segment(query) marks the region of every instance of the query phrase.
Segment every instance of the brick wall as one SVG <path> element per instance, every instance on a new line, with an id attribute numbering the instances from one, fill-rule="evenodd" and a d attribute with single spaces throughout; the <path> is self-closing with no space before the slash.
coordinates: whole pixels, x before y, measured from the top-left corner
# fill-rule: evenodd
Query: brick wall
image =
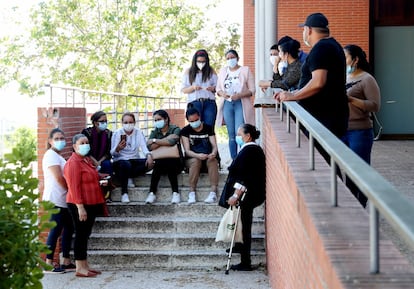
<path id="1" fill-rule="evenodd" d="M 250 0 L 244 0 L 244 9 L 243 20 L 244 22 L 242 34 L 243 34 L 243 64 L 249 67 L 255 76 L 255 20 L 255 16 L 254 1 Z"/>
<path id="2" fill-rule="evenodd" d="M 329 21 L 329 25 L 332 36 L 339 41 L 342 46 L 349 44 L 357 44 L 363 48 L 369 57 L 369 0 L 343 0 L 345 1 L 333 0 L 316 1 L 306 0 L 277 0 L 277 39 L 285 35 L 288 35 L 300 41 L 302 49 L 308 53 L 309 48 L 304 45 L 302 38 L 302 28 L 298 27 L 298 24 L 303 23 L 308 15 L 315 12 L 320 12 L 326 15 Z M 254 8 L 253 1 L 249 0 L 244 0 L 244 41 L 245 63 L 254 69 Z"/>
<path id="3" fill-rule="evenodd" d="M 274 109 L 263 109 L 263 142 L 266 158 L 267 181 L 266 185 L 267 195 L 265 212 L 267 269 L 271 287 L 277 289 L 318 288 L 322 289 L 333 288 L 337 289 L 346 288 L 387 288 L 391 289 L 412 287 L 414 269 L 410 263 L 405 259 L 391 241 L 380 235 L 380 274 L 370 274 L 369 235 L 369 225 L 368 214 L 339 180 L 338 185 L 338 207 L 332 207 L 330 197 L 330 168 L 319 154 L 315 153 L 315 170 L 309 170 L 308 141 L 302 134 L 300 149 L 295 146 L 295 133 L 286 134 L 286 121 L 281 122 Z M 291 127 L 293 132 L 295 127 L 292 122 Z"/>
<path id="4" fill-rule="evenodd" d="M 66 146 L 62 153 L 63 156 L 66 160 L 70 155 L 72 151 L 72 138 L 75 134 L 80 133 L 86 124 L 86 112 L 85 108 L 38 108 L 38 125 L 37 134 L 38 146 L 37 150 L 38 156 L 38 171 L 40 199 L 42 198 L 44 185 L 44 179 L 42 161 L 44 155 L 48 147 L 48 139 L 50 131 L 55 128 L 59 128 L 64 131 L 66 139 Z M 54 262 L 59 263 L 59 259 L 60 245 L 56 246 Z M 45 241 L 47 237 L 48 231 L 46 231 L 41 234 L 40 238 Z M 46 256 L 42 256 L 43 259 Z"/>

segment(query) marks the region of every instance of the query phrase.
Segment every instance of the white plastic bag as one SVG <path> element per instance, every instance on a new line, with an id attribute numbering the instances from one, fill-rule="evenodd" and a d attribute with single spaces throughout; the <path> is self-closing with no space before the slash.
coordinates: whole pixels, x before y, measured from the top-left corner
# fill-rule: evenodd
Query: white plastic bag
<path id="1" fill-rule="evenodd" d="M 239 209 L 233 206 L 230 206 L 225 213 L 222 218 L 219 225 L 215 241 L 217 242 L 221 241 L 226 242 L 231 242 L 235 228 L 236 227 L 235 237 L 234 242 L 243 243 L 242 228 L 241 215 Z M 236 224 L 236 219 L 237 221 L 237 227 Z"/>

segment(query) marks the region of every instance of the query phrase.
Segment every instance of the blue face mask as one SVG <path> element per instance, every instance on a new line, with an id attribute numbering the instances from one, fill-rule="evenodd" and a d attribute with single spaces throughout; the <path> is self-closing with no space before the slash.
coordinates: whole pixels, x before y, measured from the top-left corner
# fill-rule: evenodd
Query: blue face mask
<path id="1" fill-rule="evenodd" d="M 154 122 L 154 126 L 159 129 L 163 128 L 165 124 L 165 122 L 162 118 L 161 120 L 155 121 Z"/>
<path id="2" fill-rule="evenodd" d="M 103 131 L 107 129 L 107 122 L 99 122 L 98 127 L 100 131 Z"/>
<path id="3" fill-rule="evenodd" d="M 81 144 L 83 145 L 79 145 L 78 153 L 83 156 L 85 156 L 89 153 L 90 149 L 90 145 L 88 144 Z"/>
<path id="4" fill-rule="evenodd" d="M 237 64 L 238 62 L 237 58 L 232 58 L 227 60 L 227 64 L 230 68 L 234 68 Z"/>
<path id="5" fill-rule="evenodd" d="M 196 120 L 198 121 L 190 122 L 189 123 L 192 128 L 196 128 L 200 127 L 201 123 L 201 121 L 200 120 Z"/>
<path id="6" fill-rule="evenodd" d="M 242 138 L 242 136 L 237 135 L 235 138 L 236 143 L 240 146 L 243 146 L 245 143 Z"/>
<path id="7" fill-rule="evenodd" d="M 352 74 L 355 70 L 356 68 L 353 66 L 347 65 L 346 69 L 346 73 L 348 74 Z"/>
<path id="8" fill-rule="evenodd" d="M 60 151 L 64 148 L 66 144 L 65 140 L 57 140 L 59 141 L 54 141 L 53 144 L 54 148 L 58 151 Z"/>

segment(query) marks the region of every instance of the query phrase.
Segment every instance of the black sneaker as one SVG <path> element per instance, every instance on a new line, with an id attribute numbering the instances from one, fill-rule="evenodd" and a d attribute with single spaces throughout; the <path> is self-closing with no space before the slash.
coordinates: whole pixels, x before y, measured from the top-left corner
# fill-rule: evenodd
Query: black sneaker
<path id="1" fill-rule="evenodd" d="M 252 265 L 242 264 L 244 263 L 240 263 L 236 265 L 232 265 L 231 268 L 232 270 L 239 271 L 251 271 L 254 269 L 250 266 Z"/>
<path id="2" fill-rule="evenodd" d="M 65 269 L 59 268 L 60 267 L 56 267 L 51 270 L 44 270 L 43 273 L 46 274 L 62 274 L 66 272 Z"/>
<path id="3" fill-rule="evenodd" d="M 61 270 L 62 269 L 66 271 L 75 271 L 76 269 L 76 265 L 72 263 L 71 263 L 67 265 L 62 264 L 61 266 Z"/>

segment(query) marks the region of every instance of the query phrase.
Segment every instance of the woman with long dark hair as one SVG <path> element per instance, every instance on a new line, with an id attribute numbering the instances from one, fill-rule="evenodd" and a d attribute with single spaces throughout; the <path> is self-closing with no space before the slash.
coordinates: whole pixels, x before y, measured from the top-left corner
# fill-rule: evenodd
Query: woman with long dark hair
<path id="1" fill-rule="evenodd" d="M 209 55 L 205 49 L 201 49 L 196 51 L 192 58 L 192 63 L 190 68 L 185 70 L 182 80 L 182 92 L 188 95 L 187 104 L 187 108 L 196 108 L 200 113 L 201 121 L 213 127 L 215 123 L 217 111 L 217 107 L 215 99 L 215 93 L 217 81 L 217 75 L 214 69 L 210 65 Z"/>
<path id="2" fill-rule="evenodd" d="M 349 116 L 348 129 L 345 135 L 342 139 L 353 151 L 369 164 L 371 160 L 371 152 L 374 138 L 373 123 L 371 118 L 372 114 L 379 111 L 381 98 L 379 87 L 375 79 L 370 73 L 370 66 L 366 58 L 366 54 L 359 46 L 351 44 L 344 47 L 345 57 L 346 55 L 347 74 L 346 85 L 350 115 Z M 352 182 L 347 181 L 348 186 L 359 201 L 365 208 L 367 201 L 366 196 L 356 188 Z"/>

